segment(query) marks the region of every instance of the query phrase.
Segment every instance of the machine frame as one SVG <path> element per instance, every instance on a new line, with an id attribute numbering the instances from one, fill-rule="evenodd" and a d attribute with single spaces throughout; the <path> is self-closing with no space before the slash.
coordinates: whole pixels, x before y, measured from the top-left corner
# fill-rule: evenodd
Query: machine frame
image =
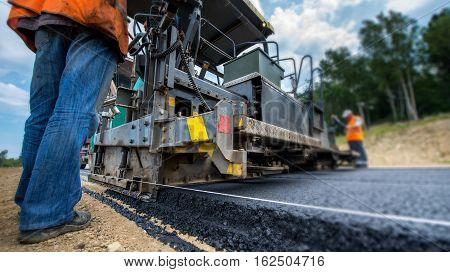
<path id="1" fill-rule="evenodd" d="M 334 143 L 334 134 L 326 126 L 323 116 L 324 98 L 315 94 L 321 90 L 313 82 L 313 74 L 321 70 L 310 68 L 311 79 L 308 90 L 300 96 L 296 92 L 303 64 L 303 59 L 297 75 L 296 62 L 292 58 L 280 59 L 278 45 L 266 39 L 274 30 L 247 0 L 207 1 L 206 8 L 200 0 L 172 1 L 129 1 L 129 15 L 134 16 L 133 39 L 129 49 L 133 59 L 118 67 L 116 81 L 117 91 L 109 96 L 103 105 L 101 126 L 95 136 L 89 180 L 101 183 L 121 192 L 146 200 L 155 199 L 157 190 L 162 185 L 182 185 L 215 182 L 231 179 L 245 179 L 324 165 L 334 168 L 343 162 L 353 163 L 354 154 L 338 150 Z M 293 93 L 282 91 L 280 82 L 286 78 L 279 63 L 286 60 L 293 61 L 295 72 L 289 76 L 293 82 Z M 240 13 L 228 18 L 240 19 L 241 23 L 223 22 L 211 16 L 216 13 L 213 4 L 218 8 L 230 8 Z M 136 90 L 131 89 L 138 75 L 144 80 L 143 89 Z M 264 49 L 257 49 L 242 55 L 237 55 L 255 44 L 261 44 Z M 122 114 L 123 124 L 111 125 L 118 114 Z M 232 73 L 231 79 L 220 72 L 220 65 L 225 65 L 225 72 Z M 270 44 L 276 45 L 276 54 L 272 56 L 269 49 Z M 246 30 L 253 32 L 248 38 L 238 35 Z M 218 82 L 208 79 L 207 74 L 216 76 Z M 202 31 L 207 26 L 213 30 Z M 223 84 L 224 77 L 229 79 Z M 140 25 L 145 22 L 146 28 Z"/>

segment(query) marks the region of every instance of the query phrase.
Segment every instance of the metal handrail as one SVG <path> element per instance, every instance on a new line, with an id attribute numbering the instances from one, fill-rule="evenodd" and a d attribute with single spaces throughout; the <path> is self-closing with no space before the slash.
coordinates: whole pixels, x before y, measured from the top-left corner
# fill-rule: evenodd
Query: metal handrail
<path id="1" fill-rule="evenodd" d="M 234 59 L 233 58 L 233 57 L 229 55 L 225 52 L 204 38 L 202 36 L 200 39 L 208 46 L 223 56 L 229 59 L 230 60 Z"/>
<path id="2" fill-rule="evenodd" d="M 293 76 L 294 76 L 295 80 L 297 81 L 298 77 L 297 79 L 297 73 L 296 62 L 294 58 L 284 58 L 279 60 L 280 62 L 287 61 L 291 61 L 293 64 L 294 68 L 294 72 L 290 74 L 283 77 L 283 79 Z"/>
<path id="3" fill-rule="evenodd" d="M 139 21 L 136 19 L 140 17 L 148 18 L 146 19 L 154 17 L 155 18 L 160 18 L 163 16 L 158 14 L 144 13 L 136 13 L 133 18 L 133 35 L 136 36 L 136 27 L 138 28 L 139 32 L 143 32 L 139 25 Z"/>
<path id="4" fill-rule="evenodd" d="M 311 88 L 313 80 L 313 57 L 310 55 L 304 55 L 301 60 L 299 69 L 297 78 L 300 80 L 301 73 L 303 68 L 304 60 L 308 58 L 310 59 L 310 81 L 309 88 Z M 296 89 L 295 88 L 295 93 L 297 93 L 298 89 L 298 85 Z"/>
<path id="5" fill-rule="evenodd" d="M 319 102 L 320 107 L 323 107 L 324 102 L 324 98 L 323 81 L 323 70 L 320 68 L 315 68 L 313 71 L 313 75 L 315 71 L 319 73 L 320 87 L 319 85 L 320 95 L 321 97 Z"/>
<path id="6" fill-rule="evenodd" d="M 206 23 L 212 27 L 218 32 L 221 34 L 232 43 L 233 47 L 233 58 L 237 57 L 236 56 L 236 45 L 233 39 L 232 39 L 218 28 L 206 19 L 205 18 L 201 18 L 200 20 L 201 24 L 202 22 Z"/>
<path id="7" fill-rule="evenodd" d="M 282 78 L 283 80 L 289 77 L 292 77 L 293 75 L 295 82 L 295 86 L 294 86 L 292 91 L 285 93 L 291 94 L 295 92 L 298 86 L 298 80 L 299 80 L 297 76 L 297 71 L 296 62 L 294 58 L 284 58 L 279 60 L 280 62 L 287 61 L 291 61 L 293 64 L 294 68 L 294 72 L 285 76 Z"/>

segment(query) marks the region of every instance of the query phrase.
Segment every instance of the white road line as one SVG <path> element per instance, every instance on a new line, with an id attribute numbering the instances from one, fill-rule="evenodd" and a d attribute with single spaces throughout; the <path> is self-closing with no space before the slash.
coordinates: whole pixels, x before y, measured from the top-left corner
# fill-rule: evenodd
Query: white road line
<path id="1" fill-rule="evenodd" d="M 409 222 L 426 224 L 450 227 L 450 221 L 439 220 L 420 218 L 405 216 L 387 214 L 366 212 L 362 211 L 352 210 L 347 209 L 326 207 L 310 205 L 293 203 L 281 201 L 272 200 L 250 197 L 214 192 L 182 187 L 167 185 L 158 185 L 158 186 L 177 189 L 222 196 L 241 199 L 258 201 L 263 202 L 283 205 L 323 211 L 333 212 L 342 214 L 346 214 L 359 216 L 389 220 L 396 221 Z"/>

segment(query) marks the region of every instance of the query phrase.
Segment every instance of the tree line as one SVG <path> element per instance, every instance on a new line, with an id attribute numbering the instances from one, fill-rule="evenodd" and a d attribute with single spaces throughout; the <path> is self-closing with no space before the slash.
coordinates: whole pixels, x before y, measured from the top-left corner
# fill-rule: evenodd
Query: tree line
<path id="1" fill-rule="evenodd" d="M 367 121 L 374 122 L 416 120 L 421 116 L 450 111 L 450 9 L 446 8 L 434 15 L 426 27 L 420 28 L 416 20 L 397 12 L 391 11 L 386 14 L 380 13 L 375 20 L 364 20 L 359 31 L 360 53 L 355 55 L 346 47 L 333 50 L 327 50 L 324 58 L 320 63 L 324 77 L 324 95 L 326 103 L 325 113 L 328 118 L 331 114 L 341 113 L 344 109 L 349 108 L 358 113 L 365 115 Z"/>
<path id="2" fill-rule="evenodd" d="M 21 163 L 21 159 L 20 158 L 16 159 L 12 158 L 7 159 L 8 150 L 4 150 L 0 152 L 0 167 L 18 167 L 22 165 Z"/>

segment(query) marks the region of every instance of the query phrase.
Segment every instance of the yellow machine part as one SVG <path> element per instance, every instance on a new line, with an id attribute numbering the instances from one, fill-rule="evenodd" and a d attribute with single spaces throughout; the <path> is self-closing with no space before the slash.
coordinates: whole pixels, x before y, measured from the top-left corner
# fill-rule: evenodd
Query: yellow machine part
<path id="1" fill-rule="evenodd" d="M 200 142 L 209 140 L 208 135 L 204 121 L 202 116 L 193 116 L 195 117 L 191 117 L 187 118 L 187 123 L 190 136 L 192 142 Z"/>

